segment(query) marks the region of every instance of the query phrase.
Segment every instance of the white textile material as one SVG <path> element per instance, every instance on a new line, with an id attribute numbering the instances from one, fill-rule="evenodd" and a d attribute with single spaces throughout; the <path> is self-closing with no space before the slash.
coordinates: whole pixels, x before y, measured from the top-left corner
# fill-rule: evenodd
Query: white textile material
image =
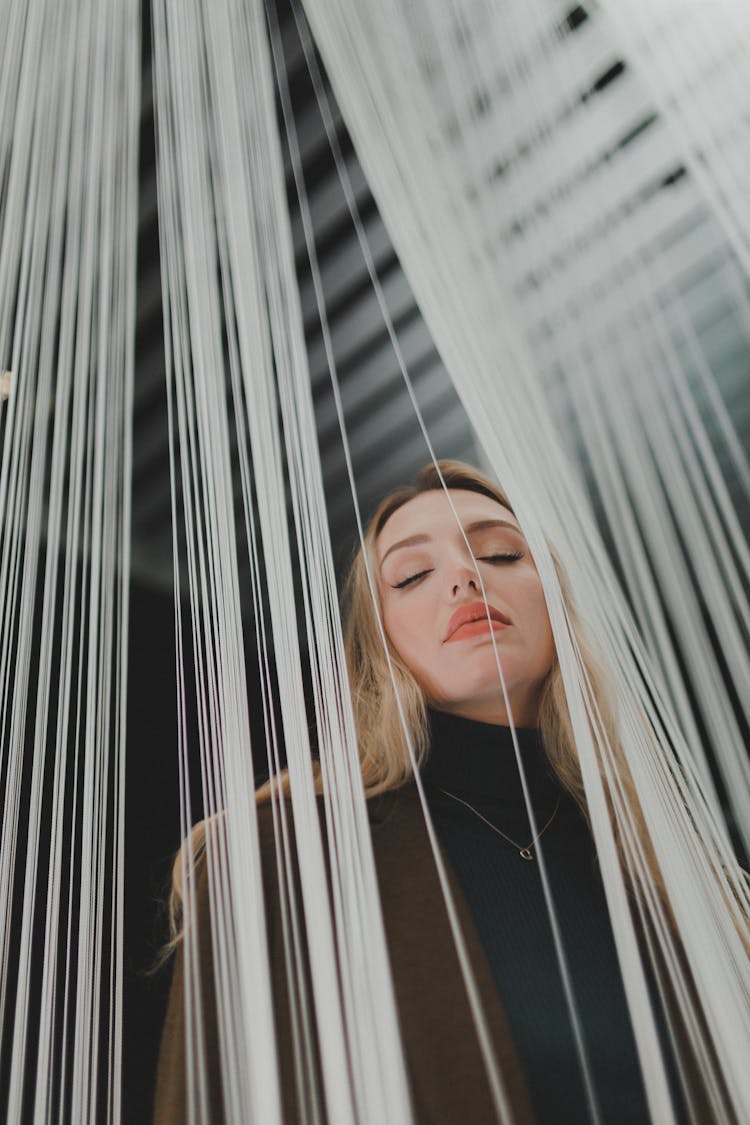
<path id="1" fill-rule="evenodd" d="M 724 283 L 740 322 L 750 327 L 746 193 L 747 110 L 734 36 L 747 34 L 747 18 L 736 9 L 705 38 L 685 24 L 674 82 L 660 80 L 664 43 L 649 34 L 652 5 L 634 5 L 638 20 L 625 27 L 613 2 L 574 44 L 542 0 L 498 4 L 488 0 L 304 0 L 308 19 L 370 185 L 426 321 L 491 466 L 520 520 L 544 585 L 652 1119 L 662 1125 L 675 1119 L 624 876 L 642 891 L 639 907 L 685 1021 L 717 1122 L 750 1106 L 750 967 L 743 941 L 750 895 L 731 847 L 700 735 L 707 729 L 740 833 L 750 842 L 750 771 L 733 706 L 750 718 L 748 550 L 695 394 L 698 386 L 722 453 L 750 492 L 750 473 L 695 325 L 690 300 L 657 251 L 670 209 L 642 183 L 665 136 L 691 172 L 669 204 L 721 232 Z M 189 1122 L 209 1121 L 195 925 L 188 691 L 195 691 L 225 1106 L 230 1120 L 272 1124 L 283 1120 L 257 828 L 240 567 L 248 560 L 268 772 L 286 751 L 297 852 L 291 856 L 287 804 L 272 803 L 282 889 L 299 866 L 302 912 L 282 895 L 284 945 L 290 982 L 303 976 L 302 930 L 308 938 L 312 991 L 291 989 L 295 1072 L 304 1122 L 410 1123 L 413 1119 L 358 759 L 286 195 L 281 127 L 298 202 L 358 530 L 363 528 L 275 3 L 258 0 L 153 0 L 153 69 L 172 504 L 186 986 Z M 4 5 L 0 90 L 0 370 L 9 370 L 0 473 L 0 773 L 3 807 L 0 847 L 0 1025 L 10 1028 L 8 1121 L 121 1119 L 124 772 L 140 42 L 138 2 L 31 0 Z M 697 1008 L 580 659 L 549 544 L 572 577 L 579 613 L 615 675 L 620 738 L 700 1004 Z M 362 255 L 430 459 L 435 455 L 359 216 L 309 31 L 298 8 L 293 17 Z M 513 1122 L 420 779 L 415 777 L 499 1122 Z M 625 598 L 585 495 L 574 447 L 549 410 L 551 375 L 559 378 L 608 522 Z M 540 840 L 539 866 L 592 1122 L 601 1118 Z M 593 95 L 622 72 L 615 48 L 645 83 L 638 129 L 616 97 L 605 113 Z M 620 176 L 604 141 L 613 116 L 646 140 Z M 331 869 L 326 866 L 313 774 L 305 691 L 312 696 Z M 718 113 L 708 77 L 720 59 L 735 111 Z M 539 831 L 515 744 L 532 833 Z M 652 201 L 628 224 L 633 196 Z M 317 1084 L 313 1030 L 320 1041 L 321 1081 Z M 623 872 L 608 804 L 624 844 Z M 497 649 L 498 691 L 508 697 Z"/>
<path id="2" fill-rule="evenodd" d="M 2 820 L 0 851 L 0 1026 L 8 1037 L 0 1046 L 3 1061 L 4 1121 L 19 1122 L 121 1120 L 122 1074 L 125 729 L 130 541 L 130 503 L 140 89 L 140 5 L 137 0 L 31 0 L 2 6 L 0 53 L 0 355 L 11 374 L 9 399 L 1 406 L 3 433 L 0 502 L 0 749 Z"/>

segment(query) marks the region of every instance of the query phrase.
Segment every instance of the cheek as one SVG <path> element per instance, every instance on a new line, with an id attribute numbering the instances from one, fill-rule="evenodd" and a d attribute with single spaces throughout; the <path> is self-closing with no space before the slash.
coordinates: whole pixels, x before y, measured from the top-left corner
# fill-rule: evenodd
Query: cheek
<path id="1" fill-rule="evenodd" d="M 385 601 L 383 609 L 383 621 L 386 633 L 391 643 L 401 657 L 409 663 L 411 655 L 416 646 L 420 631 L 420 616 L 413 600 L 402 599 L 400 603 L 389 600 Z"/>
<path id="2" fill-rule="evenodd" d="M 541 585 L 537 576 L 533 589 L 529 590 L 530 623 L 535 643 L 535 648 L 538 655 L 539 663 L 548 669 L 554 659 L 555 649 L 553 636 L 546 603 Z"/>
<path id="3" fill-rule="evenodd" d="M 540 663 L 549 658 L 550 663 L 554 654 L 554 645 L 544 591 L 536 570 L 530 562 L 510 575 L 499 589 L 499 594 L 505 601 L 511 614 L 518 623 L 525 642 L 524 647 L 528 655 L 530 646 Z"/>
<path id="4" fill-rule="evenodd" d="M 434 622 L 434 608 L 426 603 L 426 599 L 419 599 L 415 590 L 410 596 L 390 603 L 386 601 L 383 607 L 383 622 L 386 633 L 393 648 L 412 673 L 422 682 L 434 671 L 435 656 L 432 652 L 430 621 Z"/>

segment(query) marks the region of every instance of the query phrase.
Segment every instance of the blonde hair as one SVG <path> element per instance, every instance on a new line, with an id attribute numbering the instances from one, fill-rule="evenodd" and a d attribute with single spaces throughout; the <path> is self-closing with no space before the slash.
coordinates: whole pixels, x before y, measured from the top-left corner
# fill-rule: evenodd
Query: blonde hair
<path id="1" fill-rule="evenodd" d="M 413 485 L 399 488 L 386 495 L 374 513 L 350 569 L 344 593 L 346 661 L 357 735 L 361 771 L 366 798 L 400 787 L 412 778 L 411 760 L 397 701 L 397 693 L 418 766 L 422 766 L 428 752 L 427 699 L 417 680 L 394 649 L 390 648 L 391 673 L 383 644 L 365 562 L 366 555 L 373 575 L 376 571 L 375 544 L 388 519 L 401 506 L 422 493 L 443 489 L 441 477 L 447 488 L 481 493 L 513 512 L 506 494 L 479 470 L 463 462 L 446 460 L 423 467 Z M 618 742 L 614 709 L 614 693 L 604 665 L 588 636 L 575 603 L 570 581 L 553 546 L 549 547 L 571 628 L 599 716 L 600 727 L 611 748 L 620 783 L 660 896 L 665 898 L 661 873 L 640 808 L 633 781 Z M 537 723 L 544 751 L 559 782 L 572 795 L 589 821 L 582 776 L 559 665 L 556 656 L 540 690 Z M 169 906 L 172 936 L 167 948 L 167 955 L 181 939 L 183 861 L 179 852 L 173 867 Z M 270 800 L 274 792 L 290 795 L 289 773 L 285 769 L 255 790 L 258 805 Z M 205 847 L 206 821 L 197 825 L 191 833 L 193 861 Z M 316 793 L 323 793 L 323 780 L 319 762 L 313 764 Z M 610 812 L 620 855 L 624 861 L 622 842 L 610 800 Z"/>

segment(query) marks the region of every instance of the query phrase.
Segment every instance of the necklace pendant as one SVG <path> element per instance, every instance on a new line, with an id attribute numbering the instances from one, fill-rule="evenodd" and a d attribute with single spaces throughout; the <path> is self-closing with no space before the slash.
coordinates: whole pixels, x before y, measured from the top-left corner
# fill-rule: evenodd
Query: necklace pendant
<path id="1" fill-rule="evenodd" d="M 527 847 L 522 849 L 519 853 L 522 859 L 529 861 L 531 861 L 535 858 L 531 852 L 529 847 Z"/>

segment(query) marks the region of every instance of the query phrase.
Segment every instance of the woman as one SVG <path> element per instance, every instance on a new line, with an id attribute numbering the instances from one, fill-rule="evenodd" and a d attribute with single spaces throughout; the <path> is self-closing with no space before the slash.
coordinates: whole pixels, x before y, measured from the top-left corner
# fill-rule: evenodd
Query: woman
<path id="1" fill-rule="evenodd" d="M 443 854 L 498 1061 L 517 1122 L 585 1122 L 589 1115 L 536 858 L 540 839 L 573 985 L 602 1122 L 632 1125 L 649 1120 L 616 951 L 586 815 L 586 803 L 542 586 L 521 529 L 504 494 L 485 475 L 456 461 L 439 464 L 448 495 L 433 464 L 421 471 L 415 485 L 386 496 L 371 521 L 365 539 L 390 649 L 393 678 L 382 644 L 362 550 L 354 562 L 348 585 L 347 659 L 379 887 L 416 1121 L 449 1124 L 497 1121 L 427 835 L 393 684 L 395 680 Z M 185 1119 L 185 1080 L 182 966 L 179 948 L 157 1079 L 155 1120 L 160 1125 Z M 205 865 L 197 889 L 212 1122 L 222 1118 Z M 271 953 L 285 1121 L 297 1121 L 299 1110 L 290 1060 L 291 1025 L 283 957 Z M 268 783 L 257 792 L 269 927 L 277 934 L 281 923 Z M 603 674 L 583 635 L 564 575 L 557 566 L 563 594 L 601 714 L 616 745 Z M 536 835 L 530 828 L 509 724 L 512 717 L 536 820 Z M 174 906 L 180 901 L 179 864 L 175 866 Z M 632 796 L 629 774 L 622 761 L 621 780 Z M 685 1114 L 672 1073 L 678 1118 Z M 206 831 L 200 826 L 193 838 L 198 845 Z M 495 645 L 506 690 L 501 690 Z"/>

